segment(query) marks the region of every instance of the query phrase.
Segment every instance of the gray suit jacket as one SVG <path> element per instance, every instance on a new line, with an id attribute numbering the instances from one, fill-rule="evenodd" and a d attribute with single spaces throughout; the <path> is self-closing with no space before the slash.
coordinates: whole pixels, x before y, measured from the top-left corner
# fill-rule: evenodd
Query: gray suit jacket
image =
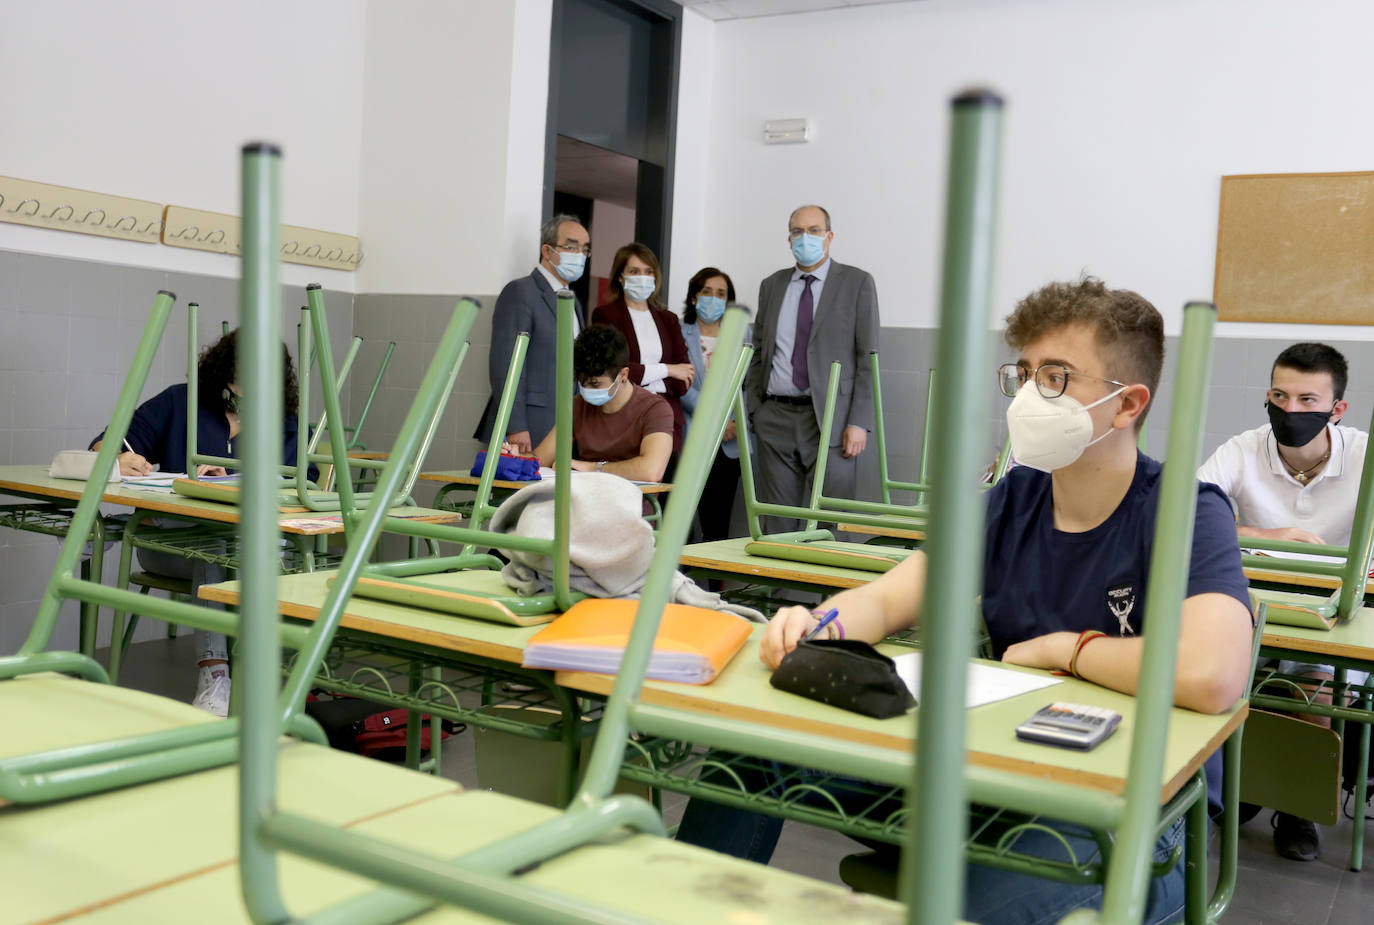
<path id="1" fill-rule="evenodd" d="M 867 272 L 832 260 L 816 311 L 807 348 L 807 364 L 811 387 L 812 404 L 818 425 L 823 421 L 825 397 L 832 362 L 839 361 L 842 366 L 831 446 L 840 445 L 844 426 L 851 425 L 873 430 L 874 410 L 870 353 L 877 351 L 880 323 L 874 278 Z M 752 416 L 765 398 L 775 350 L 777 325 L 783 297 L 795 269 L 791 267 L 772 273 L 761 282 L 754 328 L 756 349 L 745 382 L 746 405 Z"/>
<path id="2" fill-rule="evenodd" d="M 475 438 L 484 441 L 490 438 L 517 334 L 527 332 L 530 338 L 506 433 L 528 431 L 533 445 L 537 445 L 555 426 L 555 400 L 557 335 L 556 296 L 537 267 L 529 276 L 519 278 L 507 284 L 498 297 L 493 311 L 491 344 L 489 350 L 489 378 L 491 395 L 474 434 Z M 576 307 L 580 319 L 583 313 L 580 301 Z"/>

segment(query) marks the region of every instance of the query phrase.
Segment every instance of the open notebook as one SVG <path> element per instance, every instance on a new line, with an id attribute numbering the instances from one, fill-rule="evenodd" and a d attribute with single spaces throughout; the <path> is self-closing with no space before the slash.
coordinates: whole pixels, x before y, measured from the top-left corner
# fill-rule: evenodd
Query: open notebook
<path id="1" fill-rule="evenodd" d="M 618 670 L 639 603 L 635 600 L 590 598 L 579 602 L 530 639 L 524 651 L 523 666 L 560 670 L 575 670 L 614 674 Z M 739 651 L 751 634 L 752 623 L 731 613 L 670 603 L 665 608 L 646 673 L 650 679 L 697 684 L 709 683 Z"/>

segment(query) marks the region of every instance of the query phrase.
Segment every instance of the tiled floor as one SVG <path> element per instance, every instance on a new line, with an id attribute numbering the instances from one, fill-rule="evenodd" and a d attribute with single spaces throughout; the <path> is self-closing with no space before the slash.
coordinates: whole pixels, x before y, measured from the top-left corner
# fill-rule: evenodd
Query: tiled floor
<path id="1" fill-rule="evenodd" d="M 1278 857 L 1273 848 L 1267 814 L 1263 812 L 1242 828 L 1237 889 L 1234 900 L 1224 921 L 1238 925 L 1370 925 L 1374 917 L 1374 856 L 1367 860 L 1365 872 L 1357 873 L 1347 870 L 1351 822 L 1343 818 L 1338 825 L 1322 828 L 1324 856 L 1314 863 L 1294 863 Z M 135 645 L 130 651 L 122 683 L 189 701 L 194 691 L 195 676 L 190 633 L 185 632 L 175 640 L 156 640 Z M 845 836 L 815 827 L 789 822 L 784 831 L 772 865 L 827 881 L 838 882 L 836 871 L 839 859 L 861 848 Z M 447 741 L 443 756 L 444 774 L 470 787 L 478 786 L 472 731 L 467 731 Z M 665 818 L 670 826 L 678 822 L 684 800 L 669 794 L 665 798 Z"/>

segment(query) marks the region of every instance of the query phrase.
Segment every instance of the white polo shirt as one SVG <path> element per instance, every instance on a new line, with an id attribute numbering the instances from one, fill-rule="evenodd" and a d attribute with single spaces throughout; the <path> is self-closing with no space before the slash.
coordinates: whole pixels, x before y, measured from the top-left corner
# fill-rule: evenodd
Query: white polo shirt
<path id="1" fill-rule="evenodd" d="M 1331 443 L 1331 458 L 1305 486 L 1290 475 L 1280 458 L 1270 423 L 1235 436 L 1222 445 L 1198 470 L 1198 480 L 1217 484 L 1230 499 L 1239 525 L 1264 529 L 1295 527 L 1314 533 L 1329 544 L 1344 545 L 1349 543 L 1368 435 L 1352 427 L 1326 424 Z"/>

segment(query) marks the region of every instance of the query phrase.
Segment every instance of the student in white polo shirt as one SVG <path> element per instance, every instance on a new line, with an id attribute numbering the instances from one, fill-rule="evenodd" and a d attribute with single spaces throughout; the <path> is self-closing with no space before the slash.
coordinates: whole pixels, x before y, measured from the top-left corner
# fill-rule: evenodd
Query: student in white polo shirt
<path id="1" fill-rule="evenodd" d="M 1347 361 L 1339 351 L 1320 343 L 1298 343 L 1282 351 L 1273 364 L 1265 405 L 1270 423 L 1235 436 L 1218 448 L 1198 471 L 1198 480 L 1218 485 L 1228 497 L 1236 513 L 1242 546 L 1246 536 L 1343 546 L 1349 544 L 1368 435 L 1352 427 L 1338 425 L 1348 406 L 1343 397 L 1348 377 Z M 1283 857 L 1310 862 L 1320 856 L 1320 839 L 1315 823 L 1280 812 L 1273 817 L 1275 847 Z M 1282 671 L 1330 680 L 1333 673 L 1330 666 L 1282 663 Z"/>

